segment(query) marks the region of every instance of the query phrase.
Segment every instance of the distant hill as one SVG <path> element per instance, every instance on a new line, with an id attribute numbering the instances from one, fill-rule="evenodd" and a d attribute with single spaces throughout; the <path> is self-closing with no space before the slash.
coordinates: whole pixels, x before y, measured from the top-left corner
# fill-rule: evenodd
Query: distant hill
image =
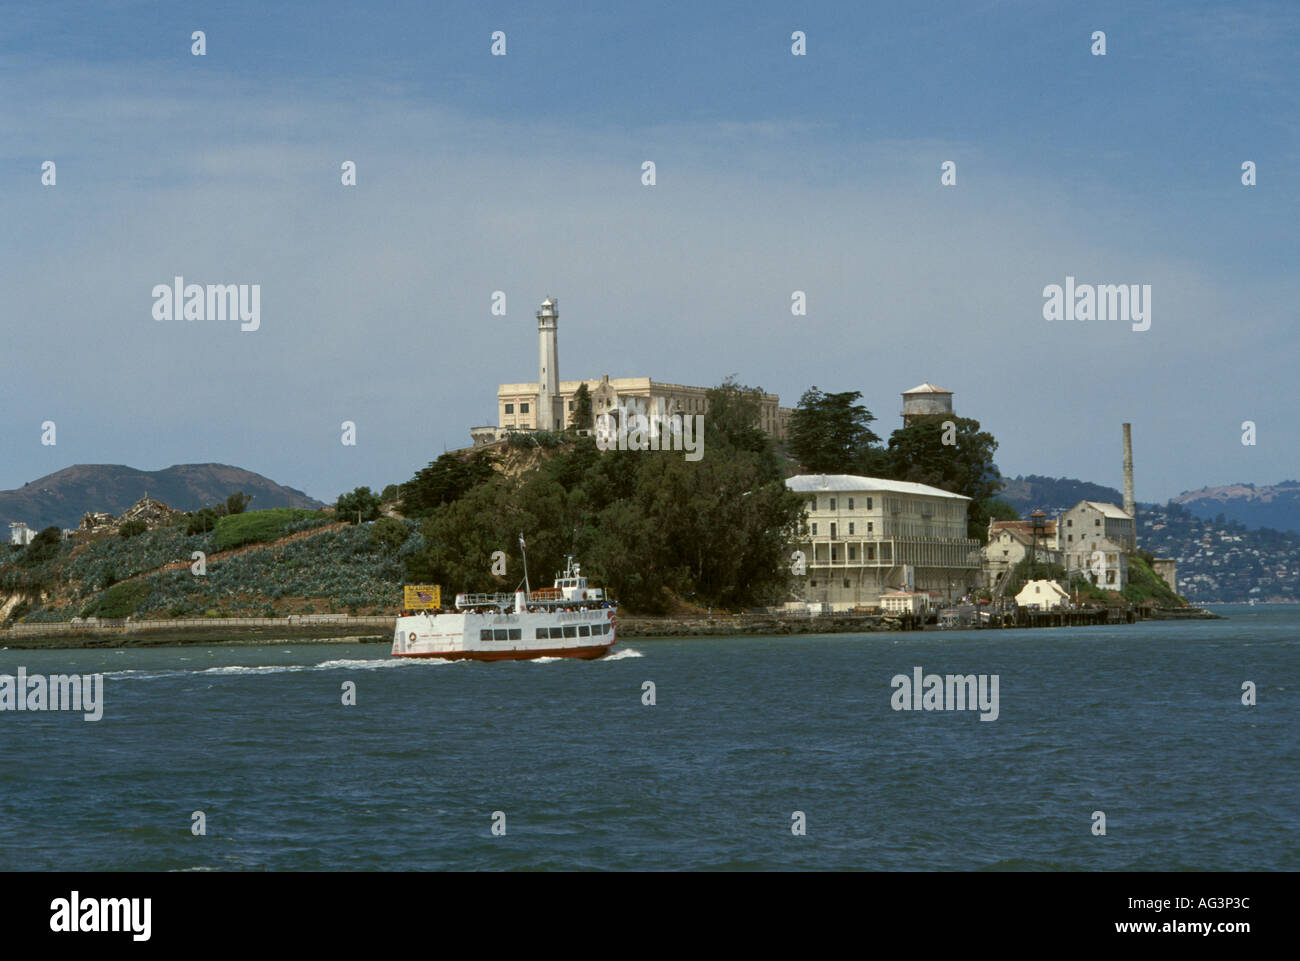
<path id="1" fill-rule="evenodd" d="M 996 496 L 1012 505 L 1024 519 L 1033 509 L 1071 508 L 1082 500 L 1106 502 L 1122 505 L 1122 493 L 1116 489 L 1093 483 L 1069 478 L 1056 478 L 1039 475 L 1026 475 L 1005 480 L 1005 489 Z"/>
<path id="2" fill-rule="evenodd" d="M 1300 532 L 1300 481 L 1288 480 L 1275 485 L 1236 484 L 1202 489 L 1183 493 L 1171 499 L 1171 503 L 1179 504 L 1198 518 L 1211 520 L 1221 514 L 1229 521 L 1235 521 L 1251 528 L 1268 528 Z"/>
<path id="3" fill-rule="evenodd" d="M 177 465 L 158 471 L 144 471 L 121 465 L 73 465 L 13 490 L 0 491 L 0 539 L 8 541 L 8 523 L 20 520 L 37 529 L 53 525 L 63 528 L 75 528 L 85 513 L 94 510 L 119 515 L 145 495 L 180 510 L 195 510 L 226 499 L 230 494 L 242 491 L 254 497 L 249 506 L 252 510 L 289 506 L 317 509 L 325 505 L 302 492 L 279 484 L 259 474 L 229 465 L 211 463 Z"/>

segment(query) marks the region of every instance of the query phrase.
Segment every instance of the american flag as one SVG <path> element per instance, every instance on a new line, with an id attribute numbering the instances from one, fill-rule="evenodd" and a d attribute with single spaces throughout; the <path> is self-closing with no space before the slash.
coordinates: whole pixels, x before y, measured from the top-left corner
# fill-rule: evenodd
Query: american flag
<path id="1" fill-rule="evenodd" d="M 520 532 L 519 542 L 521 549 L 526 549 L 524 537 Z"/>

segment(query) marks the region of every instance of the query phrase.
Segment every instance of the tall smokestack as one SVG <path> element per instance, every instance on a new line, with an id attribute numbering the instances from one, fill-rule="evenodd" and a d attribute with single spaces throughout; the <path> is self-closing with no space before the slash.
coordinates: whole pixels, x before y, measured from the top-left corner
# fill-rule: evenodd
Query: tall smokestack
<path id="1" fill-rule="evenodd" d="M 1133 546 L 1136 547 L 1136 509 L 1134 487 L 1131 427 L 1130 423 L 1123 423 L 1123 508 L 1133 520 L 1134 524 L 1133 541 Z"/>

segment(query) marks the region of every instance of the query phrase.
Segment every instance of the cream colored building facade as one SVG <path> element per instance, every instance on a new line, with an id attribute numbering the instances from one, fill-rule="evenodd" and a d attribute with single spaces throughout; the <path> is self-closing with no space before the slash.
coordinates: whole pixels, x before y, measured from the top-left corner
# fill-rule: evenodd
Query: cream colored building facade
<path id="1" fill-rule="evenodd" d="M 1047 521 L 1035 545 L 1032 524 L 1028 521 L 990 521 L 987 545 L 983 548 L 986 586 L 993 587 L 1033 551 L 1040 562 L 1064 566 L 1064 556 L 1057 546 L 1057 521 Z"/>
<path id="2" fill-rule="evenodd" d="M 796 574 L 797 587 L 806 601 L 828 603 L 836 611 L 880 606 L 882 595 L 897 590 L 932 591 L 947 599 L 961 597 L 980 577 L 982 543 L 966 537 L 969 498 L 926 485 L 851 475 L 799 475 L 786 480 L 787 489 L 806 496 L 808 504 L 802 532 L 792 550 L 802 551 L 805 574 Z"/>
<path id="3" fill-rule="evenodd" d="M 1069 595 L 1059 584 L 1050 580 L 1029 580 L 1015 598 L 1016 604 L 1022 608 L 1046 611 L 1069 605 Z"/>
<path id="4" fill-rule="evenodd" d="M 1082 572 L 1096 585 L 1108 590 L 1122 591 L 1128 582 L 1128 554 L 1136 548 L 1136 527 L 1133 517 L 1117 505 L 1100 502 L 1082 501 L 1062 515 L 1058 522 L 1058 539 L 1065 554 L 1067 572 Z"/>
<path id="5" fill-rule="evenodd" d="M 572 426 L 575 409 L 574 397 L 580 386 L 585 383 L 591 396 L 593 417 L 630 406 L 648 415 L 656 411 L 662 415 L 708 413 L 708 388 L 660 382 L 647 377 L 611 378 L 607 375 L 599 380 L 560 381 L 558 390 L 563 418 L 562 429 Z M 538 429 L 537 408 L 538 389 L 536 383 L 499 384 L 497 434 L 518 430 Z M 760 401 L 760 428 L 778 440 L 785 438 L 790 410 L 779 406 L 779 395 L 763 394 Z"/>
<path id="6" fill-rule="evenodd" d="M 558 300 L 547 298 L 538 312 L 539 350 L 539 382 L 499 384 L 497 425 L 471 428 L 474 445 L 493 443 L 514 431 L 561 430 L 572 426 L 576 406 L 574 398 L 580 386 L 585 383 L 592 398 L 593 419 L 604 413 L 632 408 L 647 415 L 708 414 L 708 388 L 656 381 L 647 377 L 609 378 L 560 381 L 558 377 Z M 785 440 L 791 409 L 781 407 L 777 394 L 762 394 L 760 400 L 759 427 L 777 440 Z"/>

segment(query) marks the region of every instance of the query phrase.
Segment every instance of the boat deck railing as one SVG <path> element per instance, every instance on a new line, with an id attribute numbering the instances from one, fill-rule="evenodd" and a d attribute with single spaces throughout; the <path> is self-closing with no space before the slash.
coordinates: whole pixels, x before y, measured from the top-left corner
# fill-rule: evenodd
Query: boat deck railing
<path id="1" fill-rule="evenodd" d="M 457 598 L 457 607 L 495 605 L 512 605 L 514 601 L 514 594 L 498 593 L 478 593 L 463 595 Z"/>

